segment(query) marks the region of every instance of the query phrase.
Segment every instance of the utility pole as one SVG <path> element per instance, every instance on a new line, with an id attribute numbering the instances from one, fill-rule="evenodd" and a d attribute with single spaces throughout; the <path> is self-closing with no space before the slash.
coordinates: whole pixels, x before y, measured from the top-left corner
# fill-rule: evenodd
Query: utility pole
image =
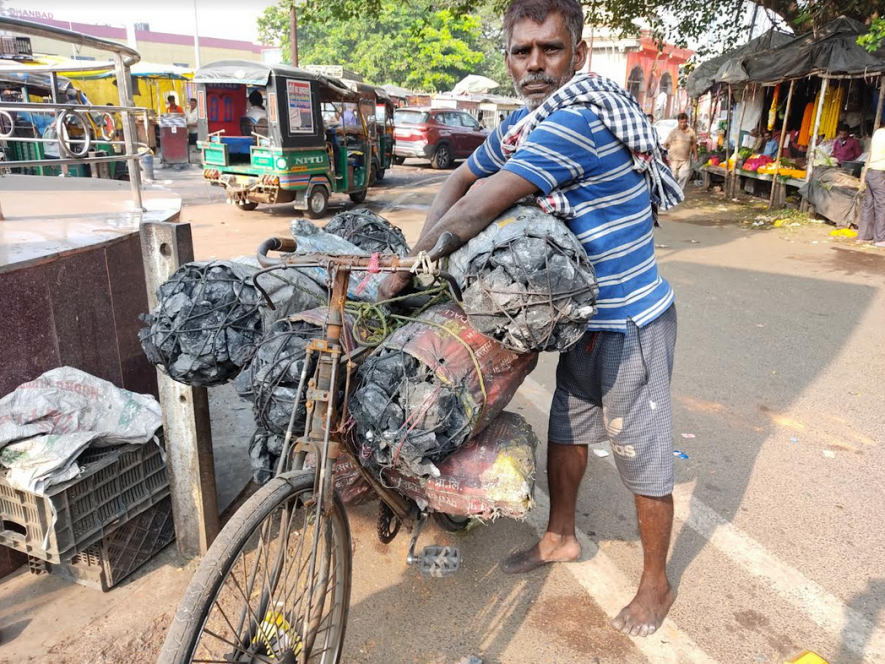
<path id="1" fill-rule="evenodd" d="M 197 0 L 193 0 L 194 16 L 194 34 L 195 56 L 195 65 L 198 70 L 201 66 L 201 61 L 199 36 L 197 4 Z"/>
<path id="2" fill-rule="evenodd" d="M 299 63 L 298 56 L 297 27 L 297 12 L 294 0 L 290 8 L 290 61 L 293 66 L 297 67 Z"/>

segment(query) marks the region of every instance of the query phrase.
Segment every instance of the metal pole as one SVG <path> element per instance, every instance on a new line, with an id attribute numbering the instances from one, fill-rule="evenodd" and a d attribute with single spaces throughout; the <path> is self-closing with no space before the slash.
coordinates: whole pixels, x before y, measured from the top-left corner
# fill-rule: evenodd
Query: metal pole
<path id="1" fill-rule="evenodd" d="M 290 8 L 290 56 L 292 65 L 297 67 L 299 63 L 298 54 L 297 29 L 297 11 L 294 2 Z"/>
<path id="2" fill-rule="evenodd" d="M 781 139 L 779 143 L 776 164 L 775 173 L 773 177 L 771 193 L 769 204 L 769 210 L 773 207 L 779 182 L 778 176 L 779 170 L 779 164 L 787 138 L 787 125 L 791 108 L 791 104 L 795 83 L 795 79 L 791 80 L 785 111 L 785 114 L 781 129 Z"/>
<path id="3" fill-rule="evenodd" d="M 118 91 L 121 106 L 133 106 L 129 86 L 130 85 L 128 68 L 125 64 L 122 54 L 115 53 L 115 66 Z M 140 165 L 137 160 L 127 160 L 128 170 L 133 203 L 137 209 L 143 209 L 141 190 L 141 182 Z M 126 154 L 135 154 L 137 150 L 136 145 L 136 131 L 131 113 L 127 111 L 121 111 Z"/>
<path id="4" fill-rule="evenodd" d="M 733 187 L 733 179 L 734 181 L 733 170 L 730 168 L 729 159 L 731 155 L 730 138 L 733 110 L 732 87 L 730 83 L 728 86 L 726 127 L 724 143 L 725 151 L 725 182 L 724 193 L 727 200 L 730 195 L 730 191 Z M 735 169 L 737 165 L 737 160 L 735 157 Z"/>
<path id="5" fill-rule="evenodd" d="M 194 21 L 195 25 L 194 32 L 195 56 L 195 61 L 197 70 L 201 67 L 200 45 L 199 38 L 197 0 L 194 0 L 193 4 L 194 10 Z"/>
<path id="6" fill-rule="evenodd" d="M 885 74 L 880 79 L 880 86 L 879 95 L 874 123 L 873 134 L 880 128 L 883 109 L 885 106 Z M 863 194 L 865 189 L 866 177 L 869 165 L 870 157 L 868 156 L 861 175 L 861 180 L 859 188 L 859 195 Z"/>

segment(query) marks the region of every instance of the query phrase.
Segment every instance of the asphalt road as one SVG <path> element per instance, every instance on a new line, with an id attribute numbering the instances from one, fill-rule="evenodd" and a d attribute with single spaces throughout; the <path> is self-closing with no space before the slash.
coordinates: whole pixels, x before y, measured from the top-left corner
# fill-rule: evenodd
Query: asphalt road
<path id="1" fill-rule="evenodd" d="M 676 289 L 679 329 L 674 385 L 674 446 L 689 456 L 677 460 L 676 521 L 669 569 L 680 594 L 665 628 L 648 640 L 626 638 L 609 629 L 608 618 L 630 599 L 642 567 L 632 502 L 608 457 L 592 456 L 577 508 L 585 549 L 584 562 L 539 570 L 523 578 L 505 577 L 496 566 L 503 555 L 530 542 L 544 526 L 546 499 L 545 454 L 539 450 L 538 507 L 526 523 L 503 521 L 478 527 L 457 540 L 465 559 L 464 570 L 455 578 L 428 581 L 405 567 L 406 537 L 384 547 L 375 538 L 373 508 L 354 509 L 355 577 L 345 662 L 451 662 L 472 654 L 487 663 L 664 662 L 781 662 L 807 648 L 838 664 L 885 661 L 885 475 L 885 416 L 883 331 L 885 327 L 885 253 L 829 237 L 828 225 L 753 231 L 735 223 L 748 209 L 692 192 L 689 204 L 663 218 L 657 237 L 662 273 Z M 262 238 L 286 231 L 292 208 L 280 205 L 245 213 L 224 204 L 221 191 L 205 188 L 198 171 L 170 175 L 170 186 L 184 195 L 183 219 L 192 223 L 198 258 L 228 257 L 252 252 Z M 389 172 L 383 186 L 371 190 L 367 204 L 401 226 L 413 242 L 444 173 L 410 162 Z M 543 441 L 557 357 L 547 354 L 510 406 L 527 417 Z M 422 539 L 422 545 L 452 539 L 432 529 Z M 333 201 L 351 206 L 344 196 Z"/>

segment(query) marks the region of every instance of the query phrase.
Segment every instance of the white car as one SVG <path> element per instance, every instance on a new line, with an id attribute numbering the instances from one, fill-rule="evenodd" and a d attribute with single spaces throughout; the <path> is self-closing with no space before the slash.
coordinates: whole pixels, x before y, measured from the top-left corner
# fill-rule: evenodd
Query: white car
<path id="1" fill-rule="evenodd" d="M 658 135 L 660 144 L 661 143 L 662 145 L 674 128 L 678 127 L 678 120 L 674 119 L 664 119 L 656 122 L 653 125 Z"/>

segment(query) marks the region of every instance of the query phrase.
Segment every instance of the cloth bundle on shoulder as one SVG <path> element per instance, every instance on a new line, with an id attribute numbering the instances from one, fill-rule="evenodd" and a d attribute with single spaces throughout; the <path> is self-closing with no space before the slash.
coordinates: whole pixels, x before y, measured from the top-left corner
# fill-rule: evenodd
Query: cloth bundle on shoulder
<path id="1" fill-rule="evenodd" d="M 583 247 L 563 222 L 535 207 L 521 205 L 508 209 L 494 222 L 448 258 L 449 270 L 458 281 L 463 293 L 462 305 L 471 324 L 482 333 L 501 342 L 505 347 L 518 352 L 565 350 L 578 341 L 585 331 L 588 322 L 596 311 L 594 305 L 598 291 L 595 274 Z"/>
<path id="2" fill-rule="evenodd" d="M 276 435 L 286 434 L 306 357 L 306 347 L 311 339 L 322 337 L 322 331 L 327 319 L 328 309 L 324 307 L 302 312 L 277 321 L 260 340 L 248 369 L 240 374 L 233 383 L 239 395 L 252 403 L 254 419 L 259 428 Z M 363 339 L 364 330 L 355 326 L 353 317 L 346 313 L 341 342 L 346 351 L 357 346 L 357 338 Z M 300 436 L 304 430 L 306 414 L 305 398 L 303 394 L 295 418 L 293 436 Z M 316 358 L 311 358 L 308 368 L 308 381 L 312 376 Z"/>
<path id="3" fill-rule="evenodd" d="M 504 408 L 538 361 L 535 353 L 518 354 L 504 348 L 496 341 L 483 336 L 471 327 L 463 311 L 455 304 L 442 304 L 431 308 L 390 335 L 362 365 L 357 374 L 357 386 L 349 404 L 360 446 L 361 462 L 376 469 L 395 468 L 415 477 L 439 477 L 440 471 L 436 464 L 443 461 L 491 422 Z"/>
<path id="4" fill-rule="evenodd" d="M 379 215 L 365 208 L 358 208 L 335 214 L 323 230 L 343 238 L 368 253 L 396 254 L 404 258 L 409 252 L 409 247 L 401 230 Z"/>
<path id="5" fill-rule="evenodd" d="M 222 384 L 235 377 L 248 362 L 265 327 L 278 317 L 314 307 L 326 301 L 324 290 L 293 268 L 264 275 L 260 282 L 278 308 L 274 311 L 264 306 L 264 300 L 252 282 L 259 268 L 256 259 L 244 258 L 233 261 L 192 262 L 181 266 L 157 291 L 158 305 L 151 313 L 140 316 L 147 326 L 138 332 L 147 360 L 163 369 L 173 380 L 194 386 L 214 386 Z"/>

